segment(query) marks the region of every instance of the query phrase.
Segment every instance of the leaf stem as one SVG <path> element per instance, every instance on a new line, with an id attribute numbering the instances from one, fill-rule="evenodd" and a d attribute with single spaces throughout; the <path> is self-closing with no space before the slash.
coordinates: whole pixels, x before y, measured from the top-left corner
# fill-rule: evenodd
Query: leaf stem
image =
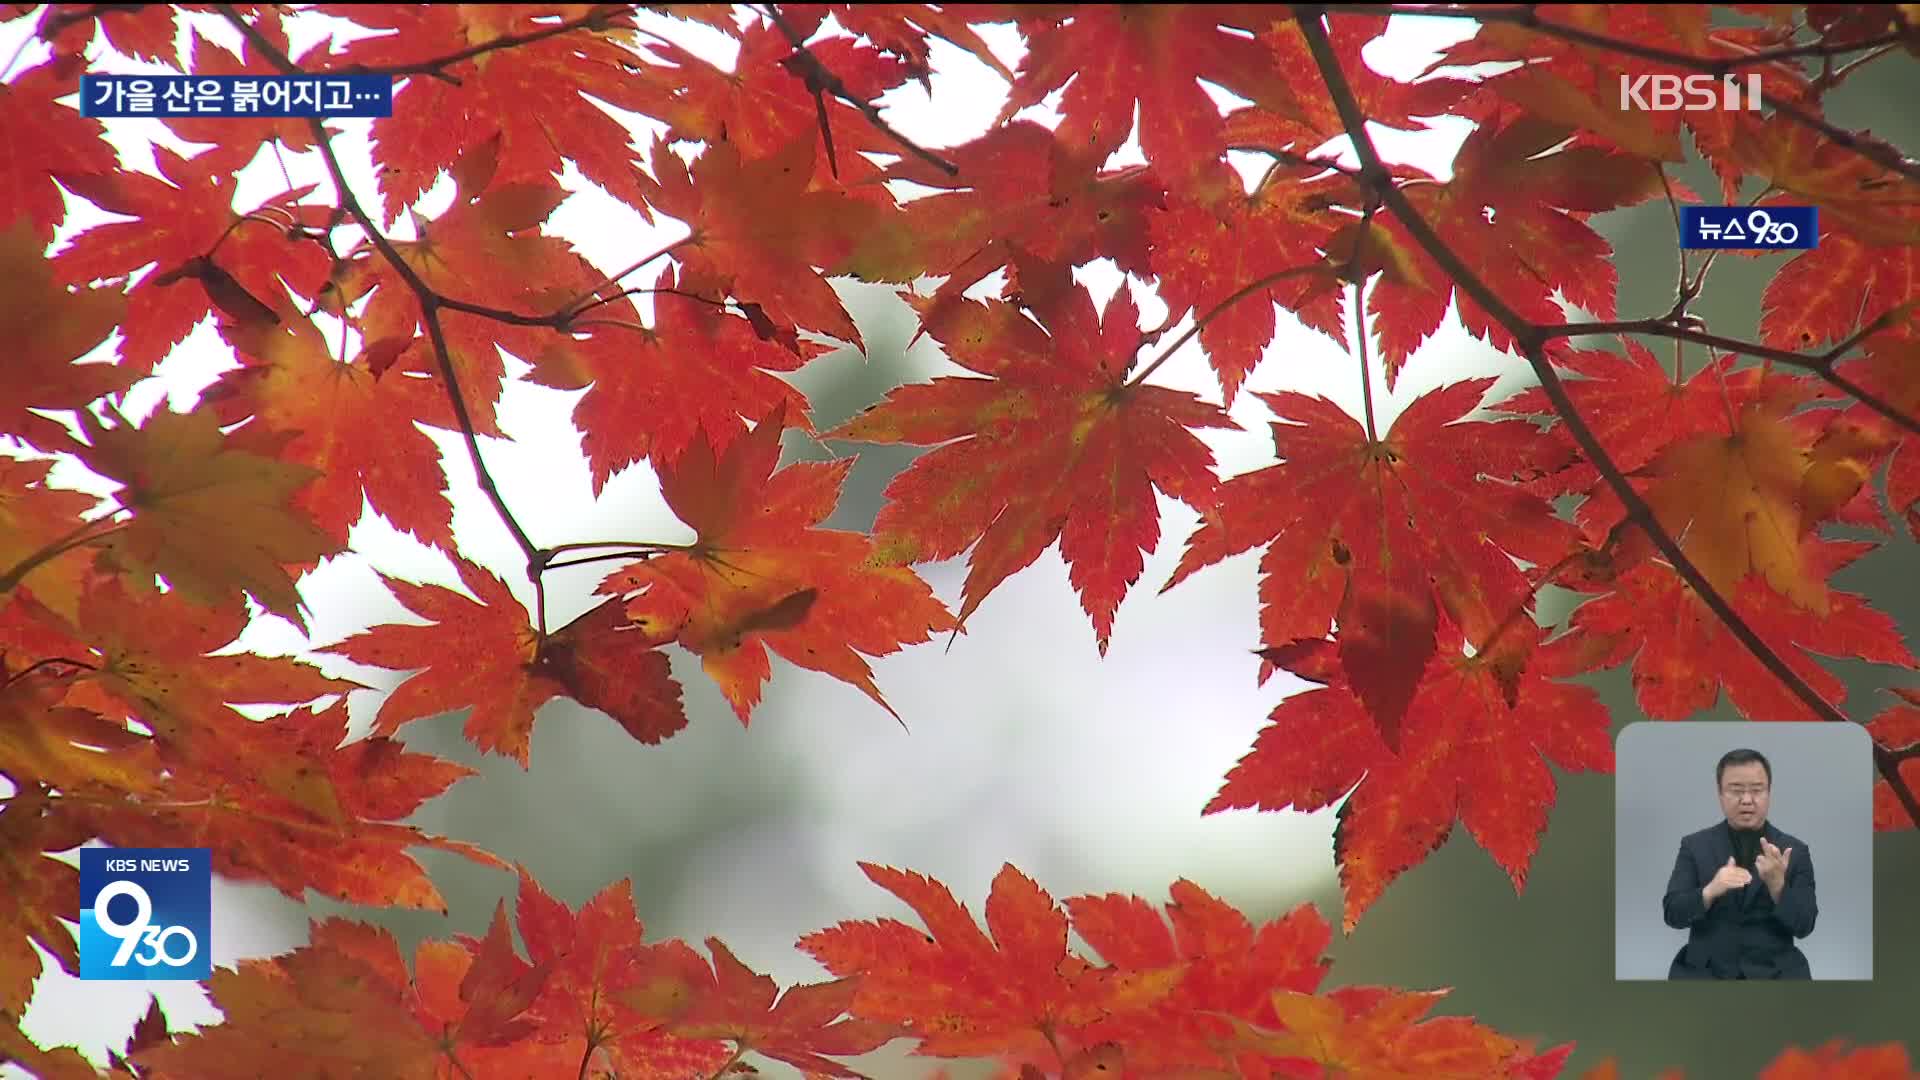
<path id="1" fill-rule="evenodd" d="M 1202 331 L 1206 325 L 1238 301 L 1282 280 L 1314 272 L 1324 272 L 1325 266 L 1321 263 L 1313 263 L 1281 270 L 1250 282 L 1225 298 L 1202 316 L 1196 318 L 1194 324 L 1137 374 L 1127 381 L 1127 387 L 1138 386 L 1165 362 L 1182 346 Z"/>
<path id="2" fill-rule="evenodd" d="M 1353 309 L 1357 333 L 1356 351 L 1362 392 L 1366 433 L 1370 445 L 1378 443 L 1368 350 L 1368 331 L 1365 307 L 1363 303 L 1364 294 L 1363 281 L 1357 280 L 1352 282 Z"/>
<path id="3" fill-rule="evenodd" d="M 617 273 L 607 276 L 589 288 L 576 295 L 560 306 L 559 311 L 577 315 L 586 309 L 574 310 L 576 306 L 593 297 L 606 286 L 618 283 L 621 279 L 670 254 L 677 249 L 692 242 L 695 236 L 690 235 L 667 244 Z"/>
<path id="4" fill-rule="evenodd" d="M 50 668 L 61 665 L 65 665 L 96 672 L 97 666 L 89 662 L 58 656 L 41 659 L 6 677 L 0 684 L 0 689 L 10 686 L 26 678 L 42 668 Z"/>
<path id="5" fill-rule="evenodd" d="M 10 592 L 28 573 L 70 550 L 99 540 L 127 527 L 128 522 L 110 523 L 108 527 L 87 534 L 107 518 L 102 518 L 83 523 L 67 534 L 28 556 L 0 575 L 0 596 Z"/>

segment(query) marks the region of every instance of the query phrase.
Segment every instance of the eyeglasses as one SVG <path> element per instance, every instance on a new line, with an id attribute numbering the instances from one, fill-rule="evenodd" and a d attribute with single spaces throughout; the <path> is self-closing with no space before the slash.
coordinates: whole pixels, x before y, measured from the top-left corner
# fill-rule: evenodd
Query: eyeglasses
<path id="1" fill-rule="evenodd" d="M 1739 786 L 1730 786 L 1722 789 L 1725 794 L 1736 799 L 1749 795 L 1757 797 L 1765 795 L 1769 789 L 1764 786 L 1751 787 Z"/>

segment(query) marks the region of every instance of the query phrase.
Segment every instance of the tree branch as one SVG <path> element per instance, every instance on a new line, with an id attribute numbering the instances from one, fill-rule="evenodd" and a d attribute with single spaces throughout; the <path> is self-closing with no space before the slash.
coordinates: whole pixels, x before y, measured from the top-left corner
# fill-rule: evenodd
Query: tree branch
<path id="1" fill-rule="evenodd" d="M 1833 366 L 1865 338 L 1883 329 L 1896 309 L 1891 309 L 1881 318 L 1822 354 L 1808 355 L 1714 334 L 1659 319 L 1619 320 L 1535 326 L 1544 339 L 1607 334 L 1648 335 L 1706 345 L 1727 352 L 1751 356 L 1807 371 L 1855 399 L 1895 425 L 1912 434 L 1920 437 L 1920 420 L 1903 413 L 1890 402 L 1835 371 Z"/>
<path id="2" fill-rule="evenodd" d="M 443 298 L 419 276 L 375 225 L 350 188 L 321 118 L 309 118 L 309 126 L 334 184 L 341 203 L 388 263 L 416 295 L 434 354 L 479 485 L 528 560 L 531 575 L 537 582 L 540 552 L 509 509 L 483 460 L 474 426 L 462 392 L 438 313 L 442 307 L 492 317 L 505 314 Z M 229 4 L 215 4 L 215 9 L 277 67 L 291 75 L 302 70 Z"/>
<path id="3" fill-rule="evenodd" d="M 1361 162 L 1363 175 L 1376 185 L 1387 206 L 1421 247 L 1453 278 L 1456 288 L 1471 297 L 1515 337 L 1562 424 L 1626 509 L 1627 518 L 1642 529 L 1683 580 L 1762 665 L 1816 715 L 1829 722 L 1852 722 L 1816 691 L 1771 648 L 1700 572 L 1629 482 L 1582 417 L 1545 353 L 1543 329 L 1524 319 L 1467 268 L 1428 225 L 1400 190 L 1385 179 L 1386 171 L 1366 129 L 1365 118 L 1333 50 L 1316 8 L 1295 6 L 1296 20 Z M 1876 752 L 1876 764 L 1913 821 L 1920 826 L 1920 804 L 1885 753 Z"/>
<path id="4" fill-rule="evenodd" d="M 960 171 L 957 165 L 926 149 L 896 130 L 882 118 L 877 107 L 857 96 L 807 48 L 804 37 L 787 21 L 773 3 L 762 5 L 770 21 L 788 40 L 795 51 L 792 62 L 804 69 L 803 80 L 822 91 L 828 92 L 858 110 L 881 132 L 915 156 L 952 176 L 958 176 Z M 823 135 L 830 141 L 831 135 L 825 131 L 823 119 Z"/>

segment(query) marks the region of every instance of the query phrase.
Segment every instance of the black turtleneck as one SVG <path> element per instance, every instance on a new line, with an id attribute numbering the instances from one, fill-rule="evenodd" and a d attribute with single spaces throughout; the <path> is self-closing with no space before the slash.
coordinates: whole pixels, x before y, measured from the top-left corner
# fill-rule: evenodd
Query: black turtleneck
<path id="1" fill-rule="evenodd" d="M 1731 835 L 1733 854 L 1737 865 L 1750 871 L 1755 871 L 1755 866 L 1765 826 L 1764 822 L 1758 828 L 1746 829 L 1732 825 L 1729 821 L 1728 826 Z"/>

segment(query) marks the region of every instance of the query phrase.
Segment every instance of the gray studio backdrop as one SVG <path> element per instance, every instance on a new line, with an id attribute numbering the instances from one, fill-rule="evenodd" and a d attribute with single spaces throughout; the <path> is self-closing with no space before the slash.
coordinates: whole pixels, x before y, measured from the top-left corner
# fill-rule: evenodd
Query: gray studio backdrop
<path id="1" fill-rule="evenodd" d="M 1615 953 L 1617 979 L 1666 979 L 1673 956 L 1686 942 L 1688 932 L 1665 925 L 1661 901 L 1683 836 L 1723 821 L 1713 774 L 1722 754 L 1744 746 L 1767 757 L 1773 779 L 1768 821 L 1805 842 L 1813 857 L 1818 913 L 1813 933 L 1798 943 L 1816 980 L 1872 979 L 1872 745 L 1863 727 L 1828 723 L 1642 722 L 1623 727 L 1616 744 Z"/>

